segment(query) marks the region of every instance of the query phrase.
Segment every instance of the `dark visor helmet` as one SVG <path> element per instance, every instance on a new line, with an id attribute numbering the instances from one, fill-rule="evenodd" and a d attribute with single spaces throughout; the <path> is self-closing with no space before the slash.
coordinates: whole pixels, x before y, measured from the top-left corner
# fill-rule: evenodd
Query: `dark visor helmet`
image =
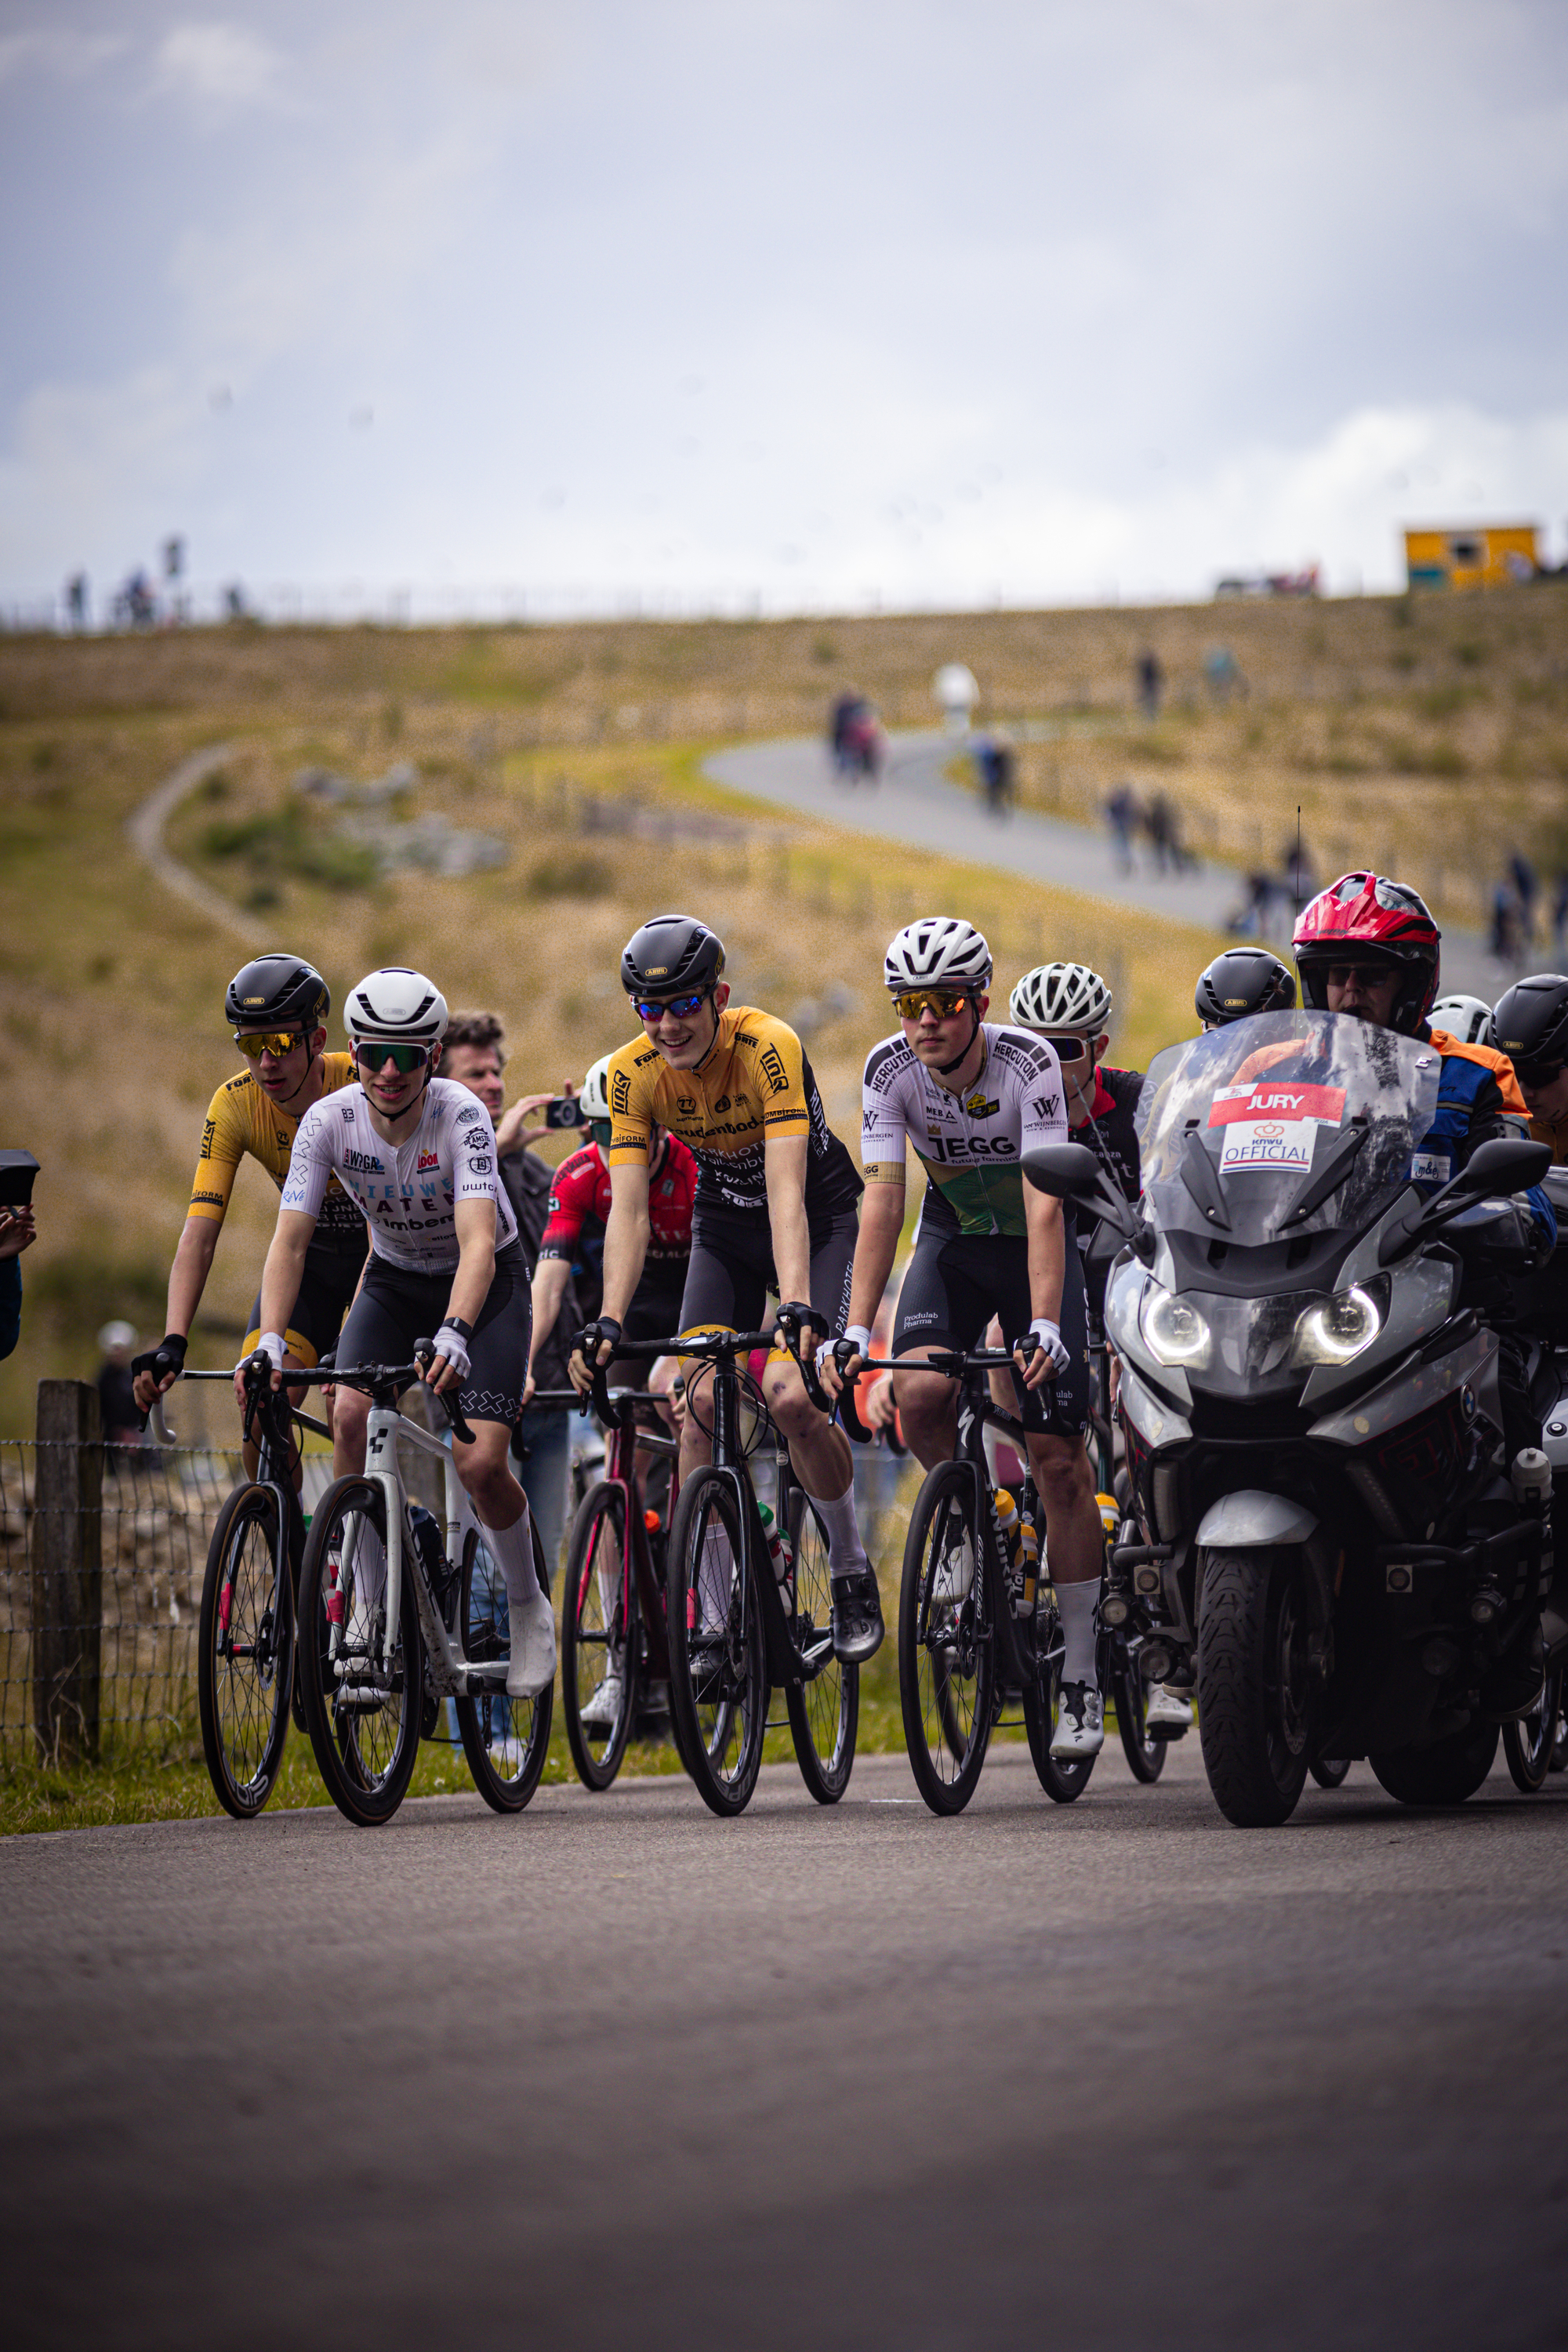
<path id="1" fill-rule="evenodd" d="M 1386 965 L 1402 975 L 1388 1024 L 1402 1034 L 1414 1034 L 1422 1027 L 1437 992 L 1441 933 L 1424 901 L 1412 888 L 1365 870 L 1346 875 L 1307 904 L 1298 920 L 1292 939 L 1305 1004 L 1326 1010 L 1327 971 L 1334 964 Z"/>
<path id="2" fill-rule="evenodd" d="M 725 961 L 723 944 L 712 931 L 698 920 L 677 914 L 653 918 L 635 933 L 623 952 L 621 966 L 622 984 L 627 994 L 636 997 L 668 998 L 713 988 L 723 974 Z"/>
<path id="3" fill-rule="evenodd" d="M 1268 950 L 1259 948 L 1239 948 L 1225 952 L 1214 960 L 1200 975 L 1194 993 L 1194 1007 L 1200 1020 L 1213 1029 L 1255 1013 L 1294 1010 L 1297 999 L 1296 982 L 1287 967 Z"/>
<path id="4" fill-rule="evenodd" d="M 331 992 L 316 968 L 296 956 L 274 951 L 247 963 L 229 983 L 225 1001 L 226 1018 L 234 1028 L 300 1025 L 307 1033 L 324 1024 L 331 1010 Z"/>
<path id="5" fill-rule="evenodd" d="M 1493 1013 L 1493 1039 L 1497 1047 L 1527 1075 L 1537 1070 L 1549 1070 L 1568 1062 L 1568 975 L 1547 973 L 1528 977 L 1515 983 L 1498 1002 Z"/>

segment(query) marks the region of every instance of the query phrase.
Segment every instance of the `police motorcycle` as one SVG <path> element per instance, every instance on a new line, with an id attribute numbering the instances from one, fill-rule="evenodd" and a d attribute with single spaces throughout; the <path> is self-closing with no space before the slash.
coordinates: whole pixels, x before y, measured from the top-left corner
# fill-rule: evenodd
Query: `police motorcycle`
<path id="1" fill-rule="evenodd" d="M 1520 1137 L 1486 1140 L 1458 1176 L 1425 1202 L 1411 1181 L 1436 1106 L 1440 1058 L 1428 1044 L 1345 1016 L 1311 1010 L 1262 1014 L 1169 1049 L 1152 1065 L 1139 1118 L 1144 1194 L 1134 1206 L 1111 1191 L 1092 1153 L 1070 1144 L 1037 1149 L 1022 1163 L 1029 1181 L 1108 1223 L 1120 1239 L 1105 1317 L 1121 1367 L 1119 1399 L 1136 1522 L 1110 1555 L 1101 1619 L 1137 1632 L 1144 1677 L 1197 1692 L 1204 1761 L 1219 1809 L 1237 1826 L 1275 1825 L 1289 1817 L 1314 1761 L 1364 1756 L 1389 1793 L 1410 1804 L 1458 1804 L 1481 1786 L 1496 1757 L 1501 1716 L 1518 1713 L 1552 1576 L 1550 1465 L 1539 1451 L 1505 1461 L 1496 1333 L 1459 1295 L 1475 1265 L 1524 1272 L 1535 1250 L 1527 1212 L 1509 1195 L 1543 1176 L 1548 1150 Z M 1568 1652 L 1568 1594 L 1559 1588 L 1548 1618 L 1551 1668 Z"/>

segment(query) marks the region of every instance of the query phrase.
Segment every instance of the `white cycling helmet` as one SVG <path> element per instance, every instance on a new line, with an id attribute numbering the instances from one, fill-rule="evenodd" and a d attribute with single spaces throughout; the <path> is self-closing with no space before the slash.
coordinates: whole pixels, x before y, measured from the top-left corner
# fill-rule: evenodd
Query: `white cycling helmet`
<path id="1" fill-rule="evenodd" d="M 984 937 L 963 919 L 933 916 L 917 919 L 901 929 L 889 943 L 885 959 L 885 983 L 892 994 L 924 986 L 941 985 L 979 992 L 990 980 L 994 962 Z"/>
<path id="2" fill-rule="evenodd" d="M 593 1065 L 585 1076 L 578 1098 L 584 1120 L 609 1119 L 611 1116 L 608 1090 L 608 1076 L 612 1056 L 605 1055 Z"/>
<path id="3" fill-rule="evenodd" d="M 438 1045 L 449 1023 L 447 1000 L 426 975 L 407 968 L 384 967 L 370 973 L 350 991 L 343 1017 L 350 1039 Z"/>
<path id="4" fill-rule="evenodd" d="M 1035 1030 L 1063 1031 L 1092 1038 L 1108 1030 L 1113 1003 L 1111 988 L 1090 968 L 1079 962 L 1058 961 L 1035 968 L 1020 979 L 1012 991 L 1009 1008 L 1012 1022 Z"/>
<path id="5" fill-rule="evenodd" d="M 1491 1046 L 1495 1041 L 1492 1010 L 1482 1000 L 1467 994 L 1454 994 L 1441 999 L 1433 1004 L 1427 1018 L 1430 1026 L 1442 1029 L 1455 1036 L 1461 1043 Z"/>

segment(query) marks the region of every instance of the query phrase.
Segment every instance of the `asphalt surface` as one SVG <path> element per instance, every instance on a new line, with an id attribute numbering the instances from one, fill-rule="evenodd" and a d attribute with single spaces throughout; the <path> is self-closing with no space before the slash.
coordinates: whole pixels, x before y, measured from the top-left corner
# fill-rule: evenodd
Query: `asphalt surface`
<path id="1" fill-rule="evenodd" d="M 17 1839 L 0 1846 L 5 2290 L 8 2341 L 167 2347 L 342 2343 L 930 2347 L 1562 2346 L 1568 2328 L 1568 1781 L 1524 1801 L 1500 1772 L 1457 1815 L 1415 1815 L 1385 1801 L 1363 1764 L 1278 1832 L 1233 1832 L 1212 1807 L 1193 1738 L 1149 1790 L 1109 1749 L 1077 1807 L 1052 1808 L 1020 1750 L 993 1752 L 971 1811 L 952 1822 L 927 1814 L 901 1759 L 860 1759 L 843 1805 L 819 1811 L 790 1768 L 771 1769 L 743 1819 L 721 1824 L 675 1780 L 547 1790 L 510 1822 L 467 1796 L 410 1803 L 385 1831 L 358 1832 L 329 1811 Z"/>
<path id="2" fill-rule="evenodd" d="M 1165 918 L 1220 932 L 1245 896 L 1244 879 L 1235 868 L 1200 862 L 1178 874 L 1157 872 L 1142 846 L 1131 872 L 1119 864 L 1108 832 L 1025 811 L 993 817 L 976 794 L 948 781 L 942 771 L 963 748 L 961 740 L 929 731 L 891 736 L 889 761 L 878 783 L 848 782 L 837 775 L 821 739 L 787 739 L 733 747 L 709 759 L 705 772 L 734 791 L 863 832 Z M 1516 975 L 1490 961 L 1479 936 L 1447 926 L 1444 932 L 1443 982 L 1446 991 L 1477 993 L 1491 1003 Z"/>

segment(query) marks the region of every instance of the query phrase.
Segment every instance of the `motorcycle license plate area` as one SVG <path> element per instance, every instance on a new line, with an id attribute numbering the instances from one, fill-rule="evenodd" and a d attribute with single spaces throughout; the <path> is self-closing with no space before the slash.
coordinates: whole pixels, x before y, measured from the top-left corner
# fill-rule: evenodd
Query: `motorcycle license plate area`
<path id="1" fill-rule="evenodd" d="M 1216 1229 L 1182 1177 L 1182 1160 L 1195 1135 L 1223 1189 L 1232 1243 L 1251 1246 L 1293 1234 L 1364 1226 L 1409 1180 L 1414 1154 L 1433 1124 L 1441 1062 L 1432 1045 L 1346 1016 L 1309 1010 L 1254 1016 L 1166 1050 L 1152 1063 L 1138 1117 L 1144 1181 L 1161 1223 L 1211 1234 Z M 1364 1129 L 1365 1140 L 1328 1197 L 1304 1215 L 1291 1215 L 1294 1202 L 1352 1127 Z"/>

